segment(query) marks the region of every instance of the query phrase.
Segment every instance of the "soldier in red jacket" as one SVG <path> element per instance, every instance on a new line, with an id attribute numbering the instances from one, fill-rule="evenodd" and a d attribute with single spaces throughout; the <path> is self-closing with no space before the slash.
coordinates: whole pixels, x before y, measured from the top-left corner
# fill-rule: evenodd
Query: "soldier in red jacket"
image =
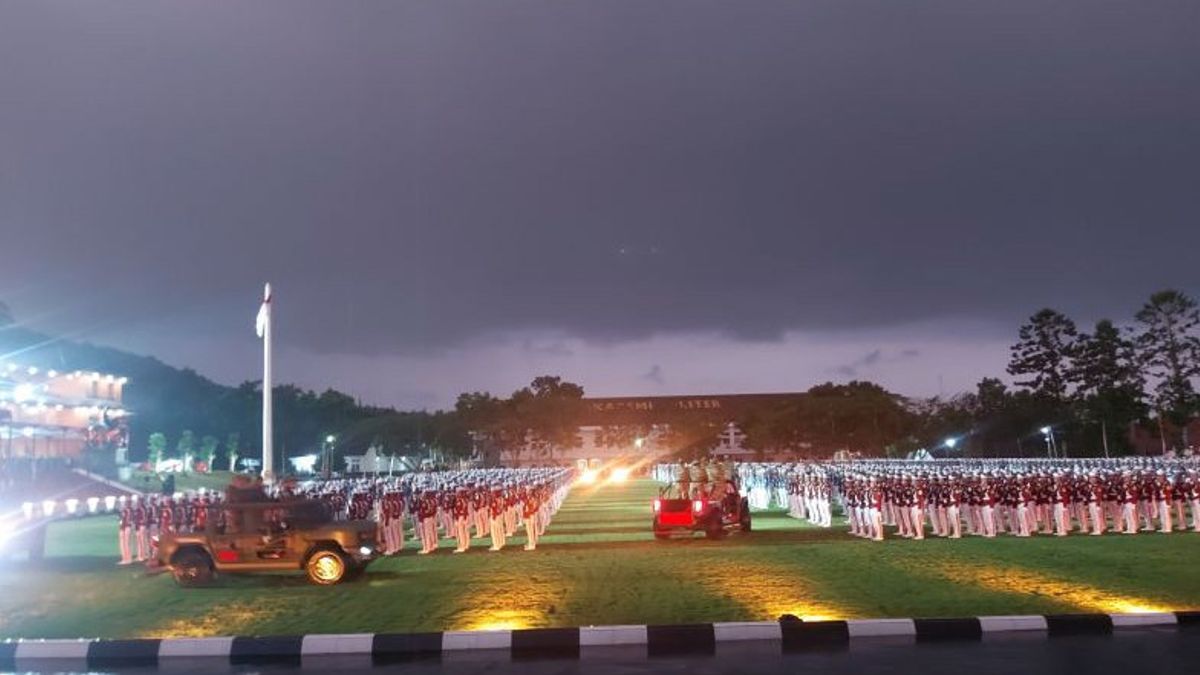
<path id="1" fill-rule="evenodd" d="M 1191 529 L 1195 532 L 1200 532 L 1200 479 L 1194 469 L 1187 469 L 1183 482 L 1184 483 L 1183 494 L 1184 499 L 1189 505 L 1191 517 Z"/>
<path id="2" fill-rule="evenodd" d="M 193 531 L 198 532 L 202 532 L 206 529 L 208 517 L 208 510 L 210 506 L 210 500 L 206 497 L 201 497 L 193 508 L 193 518 L 192 523 Z"/>
<path id="3" fill-rule="evenodd" d="M 434 490 L 425 490 L 418 504 L 418 513 L 420 525 L 422 544 L 422 549 L 417 553 L 424 555 L 434 552 L 439 547 L 436 518 L 438 513 L 438 496 Z"/>
<path id="4" fill-rule="evenodd" d="M 1061 475 L 1057 474 L 1053 477 L 1052 485 L 1051 500 L 1053 511 L 1052 510 L 1055 528 L 1055 535 L 1061 537 L 1068 535 L 1069 525 L 1069 508 L 1071 501 L 1070 488 Z"/>
<path id="5" fill-rule="evenodd" d="M 1139 497 L 1137 477 L 1126 471 L 1121 478 L 1121 490 L 1122 516 L 1124 524 L 1122 531 L 1126 534 L 1136 534 L 1138 530 L 1137 513 L 1136 513 Z"/>
<path id="6" fill-rule="evenodd" d="M 135 533 L 137 545 L 137 561 L 142 562 L 146 561 L 150 555 L 149 520 L 147 510 L 144 504 L 139 499 L 132 502 L 131 513 L 131 522 Z"/>
<path id="7" fill-rule="evenodd" d="M 504 519 L 507 506 L 503 491 L 500 487 L 495 487 L 489 498 L 489 509 L 491 521 L 490 530 L 491 528 L 492 546 L 488 549 L 492 551 L 499 551 L 503 549 L 506 543 L 506 536 Z"/>
<path id="8" fill-rule="evenodd" d="M 1172 489 L 1171 483 L 1166 477 L 1163 471 L 1159 470 L 1153 478 L 1153 491 L 1152 496 L 1155 502 L 1159 523 L 1159 532 L 1170 534 L 1172 530 L 1172 516 L 1171 511 Z"/>
<path id="9" fill-rule="evenodd" d="M 132 532 L 133 522 L 133 515 L 131 506 L 127 503 L 121 506 L 119 513 L 118 542 L 121 556 L 120 565 L 130 565 L 133 561 L 130 540 Z"/>
<path id="10" fill-rule="evenodd" d="M 175 531 L 173 527 L 174 519 L 174 510 L 172 501 L 169 497 L 159 506 L 159 532 L 161 536 Z"/>
<path id="11" fill-rule="evenodd" d="M 523 550 L 530 551 L 535 550 L 538 542 L 539 529 L 538 522 L 538 513 L 540 508 L 540 504 L 537 496 L 534 490 L 526 490 L 522 503 L 522 510 L 524 526 L 527 536 L 527 542 Z"/>
<path id="12" fill-rule="evenodd" d="M 471 506 L 469 493 L 465 487 L 460 487 L 453 494 L 452 508 L 453 527 L 457 545 L 453 553 L 464 553 L 470 548 L 470 522 Z"/>

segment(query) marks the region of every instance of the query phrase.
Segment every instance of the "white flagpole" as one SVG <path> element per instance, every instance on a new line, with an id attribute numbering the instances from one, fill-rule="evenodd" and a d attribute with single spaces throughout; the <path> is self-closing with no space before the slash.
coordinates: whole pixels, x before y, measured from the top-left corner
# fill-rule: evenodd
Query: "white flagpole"
<path id="1" fill-rule="evenodd" d="M 271 337 L 271 308 L 272 300 L 271 285 L 267 283 L 264 289 L 264 297 L 259 316 L 259 333 L 263 340 L 262 422 L 262 477 L 265 485 L 273 485 L 275 477 L 273 467 L 273 427 L 272 399 L 273 397 Z"/>

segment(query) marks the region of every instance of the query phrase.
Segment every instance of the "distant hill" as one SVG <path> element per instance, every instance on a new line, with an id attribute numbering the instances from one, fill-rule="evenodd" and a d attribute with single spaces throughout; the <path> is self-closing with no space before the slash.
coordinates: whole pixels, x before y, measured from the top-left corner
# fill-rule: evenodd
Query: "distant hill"
<path id="1" fill-rule="evenodd" d="M 153 357 L 142 356 L 107 347 L 57 338 L 19 327 L 0 328 L 0 357 L 3 361 L 61 371 L 86 370 L 110 373 L 130 378 L 124 390 L 124 404 L 135 413 L 131 420 L 131 436 L 136 454 L 151 431 L 162 431 L 175 438 L 185 429 L 191 429 L 198 435 L 209 433 L 223 435 L 237 429 L 210 429 L 214 424 L 214 406 L 234 396 L 236 389 L 218 384 L 187 368 L 181 369 L 170 366 Z"/>
<path id="2" fill-rule="evenodd" d="M 259 452 L 261 433 L 260 382 L 247 382 L 235 387 L 220 385 L 188 368 L 176 368 L 152 357 L 133 354 L 121 350 L 52 336 L 12 325 L 0 329 L 0 361 L 62 371 L 89 370 L 129 377 L 124 393 L 124 405 L 134 413 L 130 420 L 131 460 L 145 459 L 149 434 L 160 431 L 167 436 L 169 457 L 185 429 L 192 431 L 197 442 L 208 434 L 220 441 L 222 457 L 229 435 L 238 433 L 241 455 Z M 416 437 L 430 433 L 429 426 L 419 421 L 426 413 L 398 413 L 394 409 L 360 406 L 353 397 L 337 391 L 312 392 L 290 385 L 275 385 L 275 447 L 280 464 L 285 457 L 317 451 L 326 435 L 338 435 L 337 450 L 341 452 L 360 452 L 380 436 L 400 446 L 394 426 Z"/>

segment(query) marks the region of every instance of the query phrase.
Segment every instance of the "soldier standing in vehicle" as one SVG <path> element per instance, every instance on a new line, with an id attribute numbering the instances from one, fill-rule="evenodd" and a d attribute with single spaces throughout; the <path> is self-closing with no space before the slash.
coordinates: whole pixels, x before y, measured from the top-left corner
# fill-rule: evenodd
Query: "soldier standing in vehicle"
<path id="1" fill-rule="evenodd" d="M 686 499 L 690 499 L 691 495 L 690 489 L 691 487 L 691 481 L 690 470 L 686 462 L 681 462 L 679 476 L 678 480 L 680 492 L 680 497 Z"/>

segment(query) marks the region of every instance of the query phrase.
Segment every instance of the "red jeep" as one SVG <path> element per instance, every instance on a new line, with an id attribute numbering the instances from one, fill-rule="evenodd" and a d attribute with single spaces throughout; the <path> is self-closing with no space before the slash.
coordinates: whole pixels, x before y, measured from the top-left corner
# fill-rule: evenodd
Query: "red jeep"
<path id="1" fill-rule="evenodd" d="M 677 534 L 685 534 L 690 537 L 696 532 L 703 532 L 708 539 L 718 539 L 733 530 L 749 533 L 753 527 L 747 499 L 741 495 L 735 482 L 727 479 L 723 484 L 714 485 L 708 494 L 701 494 L 694 486 L 688 491 L 692 494 L 682 494 L 679 483 L 672 483 L 660 489 L 659 497 L 653 501 L 653 530 L 655 538 L 662 540 Z"/>

